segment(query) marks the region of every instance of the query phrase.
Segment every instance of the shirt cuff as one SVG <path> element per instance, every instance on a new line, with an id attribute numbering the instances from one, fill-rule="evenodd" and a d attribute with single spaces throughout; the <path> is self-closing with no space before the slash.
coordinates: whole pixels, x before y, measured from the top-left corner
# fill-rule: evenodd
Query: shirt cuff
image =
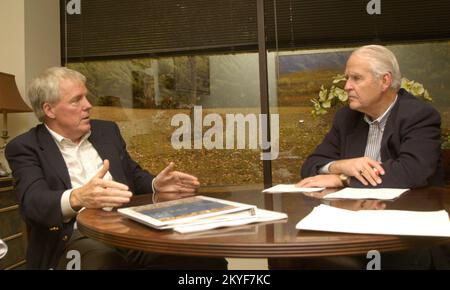
<path id="1" fill-rule="evenodd" d="M 153 178 L 151 186 L 152 186 L 152 192 L 153 190 L 152 197 L 152 202 L 153 204 L 156 203 L 156 191 L 154 186 L 155 180 L 157 178 Z"/>
<path id="2" fill-rule="evenodd" d="M 61 207 L 63 218 L 63 222 L 66 223 L 67 223 L 78 214 L 78 211 L 76 211 L 71 207 L 70 202 L 70 196 L 73 190 L 74 189 L 69 189 L 65 191 L 64 191 L 61 198 Z"/>
<path id="3" fill-rule="evenodd" d="M 334 161 L 332 161 L 330 162 L 324 166 L 319 169 L 318 173 L 321 174 L 330 174 L 329 168 L 330 166 Z"/>
<path id="4" fill-rule="evenodd" d="M 156 193 L 155 184 L 154 186 L 155 180 L 157 178 L 153 178 L 152 180 L 152 184 L 151 185 L 153 193 Z"/>

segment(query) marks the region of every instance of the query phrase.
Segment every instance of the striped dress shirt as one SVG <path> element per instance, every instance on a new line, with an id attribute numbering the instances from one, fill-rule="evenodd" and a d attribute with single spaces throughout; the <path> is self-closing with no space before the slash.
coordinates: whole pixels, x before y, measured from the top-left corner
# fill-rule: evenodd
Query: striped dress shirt
<path id="1" fill-rule="evenodd" d="M 369 126 L 367 141 L 364 156 L 371 158 L 378 161 L 381 161 L 381 156 L 380 152 L 382 139 L 384 130 L 391 111 L 393 107 L 397 100 L 397 95 L 394 101 L 382 115 L 375 120 L 371 120 L 369 116 L 365 115 L 364 118 L 365 121 Z"/>

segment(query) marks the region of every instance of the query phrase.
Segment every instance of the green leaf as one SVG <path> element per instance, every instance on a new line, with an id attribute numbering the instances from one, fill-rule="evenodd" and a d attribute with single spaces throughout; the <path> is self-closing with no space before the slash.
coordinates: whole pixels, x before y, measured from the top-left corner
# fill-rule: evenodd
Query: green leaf
<path id="1" fill-rule="evenodd" d="M 331 106 L 331 101 L 329 100 L 324 102 L 323 101 L 322 106 L 324 108 L 330 108 Z"/>
<path id="2" fill-rule="evenodd" d="M 323 86 L 322 84 L 321 89 L 319 93 L 319 101 L 325 101 L 328 93 L 328 90 L 323 87 Z"/>
<path id="3" fill-rule="evenodd" d="M 333 79 L 333 83 L 335 84 L 340 82 L 347 81 L 347 79 L 345 75 L 343 74 L 340 74 L 336 75 Z"/>

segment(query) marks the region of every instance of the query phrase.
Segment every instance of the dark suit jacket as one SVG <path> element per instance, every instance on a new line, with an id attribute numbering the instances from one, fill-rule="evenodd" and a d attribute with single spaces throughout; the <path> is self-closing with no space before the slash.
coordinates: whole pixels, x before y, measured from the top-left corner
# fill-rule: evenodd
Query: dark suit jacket
<path id="1" fill-rule="evenodd" d="M 431 106 L 413 96 L 401 88 L 398 93 L 398 99 L 391 112 L 386 124 L 381 143 L 381 161 L 386 173 L 382 178 L 382 183 L 377 187 L 414 188 L 430 185 L 443 185 L 443 171 L 440 159 L 440 127 L 441 121 L 439 113 Z M 301 170 L 302 178 L 317 175 L 320 168 L 330 162 L 336 160 L 360 157 L 364 156 L 369 127 L 363 119 L 363 113 L 352 110 L 348 107 L 344 107 L 336 113 L 332 127 L 325 137 L 323 141 L 305 161 Z M 351 178 L 350 187 L 365 187 L 355 178 Z"/>
<path id="2" fill-rule="evenodd" d="M 43 269 L 56 266 L 64 250 L 66 243 L 72 235 L 75 218 L 67 223 L 63 223 L 61 207 L 61 197 L 64 191 L 72 187 L 67 167 L 57 145 L 44 125 L 40 124 L 29 131 L 13 139 L 6 147 L 6 156 L 13 173 L 16 184 L 15 188 L 18 198 L 22 215 L 26 221 L 29 231 L 27 257 L 27 267 L 34 269 Z M 92 144 L 102 159 L 108 159 L 110 163 L 110 172 L 115 181 L 127 184 L 134 194 L 152 193 L 151 183 L 153 176 L 143 169 L 135 162 L 131 158 L 126 150 L 126 145 L 116 124 L 109 121 L 91 120 L 91 134 L 88 139 Z"/>

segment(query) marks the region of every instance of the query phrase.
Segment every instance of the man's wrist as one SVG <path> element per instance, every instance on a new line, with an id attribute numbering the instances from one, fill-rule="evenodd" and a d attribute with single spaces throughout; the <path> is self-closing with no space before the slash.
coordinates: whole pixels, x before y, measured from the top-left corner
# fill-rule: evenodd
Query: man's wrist
<path id="1" fill-rule="evenodd" d="M 71 208 L 75 211 L 79 211 L 82 207 L 80 202 L 79 201 L 77 197 L 77 194 L 80 189 L 81 188 L 75 188 L 77 189 L 73 189 L 70 193 L 69 200 L 69 204 Z"/>
<path id="2" fill-rule="evenodd" d="M 332 174 L 339 174 L 339 172 L 337 172 L 336 165 L 336 161 L 332 161 L 334 162 L 330 162 L 328 168 L 329 173 Z"/>
<path id="3" fill-rule="evenodd" d="M 61 197 L 61 210 L 63 218 L 63 222 L 65 223 L 70 222 L 71 219 L 77 215 L 78 211 L 74 209 L 70 203 L 70 197 L 73 190 L 71 189 L 67 189 L 69 190 L 64 191 Z"/>
<path id="4" fill-rule="evenodd" d="M 155 185 L 156 177 L 152 179 L 151 188 L 152 186 L 152 191 L 155 195 L 156 191 L 156 186 Z"/>
<path id="5" fill-rule="evenodd" d="M 332 161 L 323 166 L 318 170 L 318 174 L 329 174 L 331 173 L 329 169 L 330 165 L 335 161 Z"/>

